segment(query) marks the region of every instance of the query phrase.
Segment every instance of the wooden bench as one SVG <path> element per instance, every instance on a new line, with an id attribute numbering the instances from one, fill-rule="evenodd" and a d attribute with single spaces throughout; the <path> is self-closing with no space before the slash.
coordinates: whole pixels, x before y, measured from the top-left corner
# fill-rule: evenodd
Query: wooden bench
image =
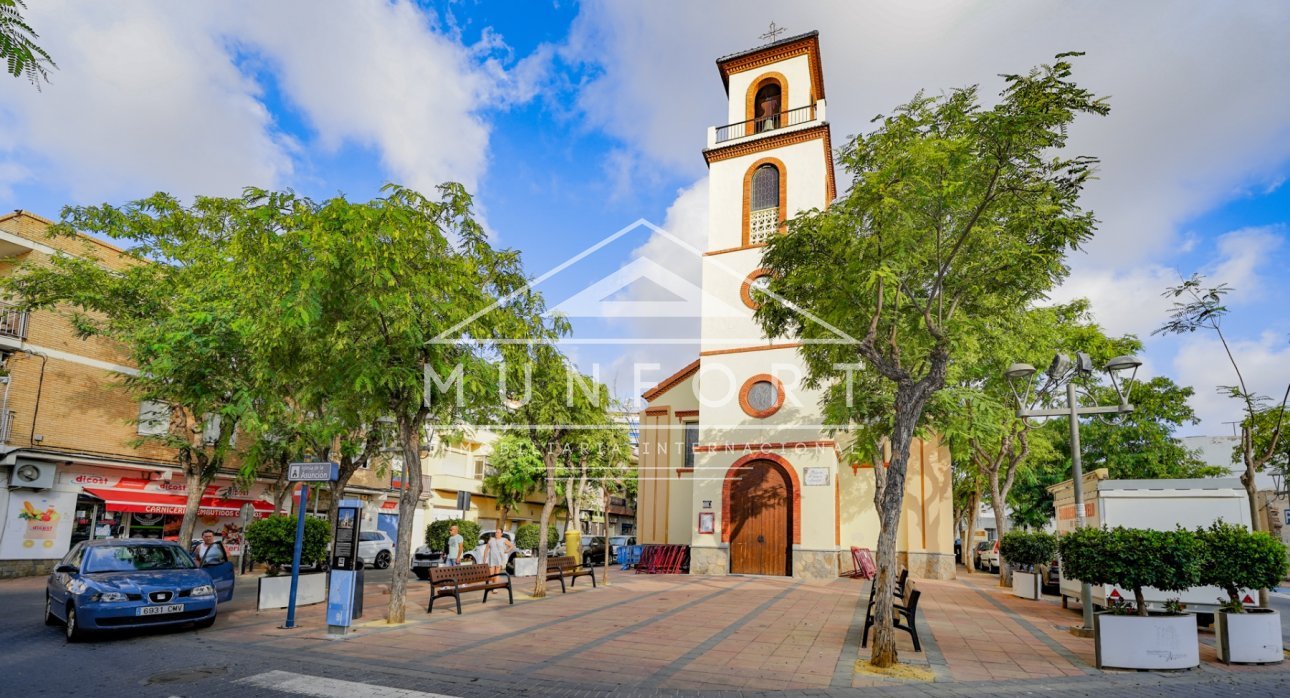
<path id="1" fill-rule="evenodd" d="M 576 582 L 576 578 L 583 576 L 590 577 L 594 589 L 596 585 L 594 568 L 590 566 L 579 566 L 572 556 L 556 556 L 547 558 L 547 581 L 557 580 L 561 583 L 562 593 L 566 593 L 565 581 L 567 578 L 570 582 L 569 586 L 573 586 Z"/>
<path id="2" fill-rule="evenodd" d="M 910 581 L 897 589 L 903 591 L 903 599 L 893 599 L 893 626 L 910 634 L 916 652 L 921 652 L 921 646 L 916 627 L 917 607 L 921 593 L 913 582 Z M 870 628 L 875 624 L 874 611 L 875 604 L 873 599 L 875 595 L 871 590 L 871 598 L 862 635 L 862 647 L 866 647 Z M 894 602 L 904 600 L 903 604 Z M 907 580 L 907 575 L 903 575 Z"/>
<path id="3" fill-rule="evenodd" d="M 434 601 L 439 597 L 455 597 L 457 613 L 462 614 L 460 593 L 480 590 L 484 592 L 483 602 L 486 603 L 489 591 L 504 589 L 508 592 L 508 603 L 513 604 L 513 595 L 510 575 L 503 572 L 493 575 L 488 565 L 476 564 L 472 565 L 441 566 L 429 568 L 429 579 L 432 589 L 426 613 L 432 612 Z"/>

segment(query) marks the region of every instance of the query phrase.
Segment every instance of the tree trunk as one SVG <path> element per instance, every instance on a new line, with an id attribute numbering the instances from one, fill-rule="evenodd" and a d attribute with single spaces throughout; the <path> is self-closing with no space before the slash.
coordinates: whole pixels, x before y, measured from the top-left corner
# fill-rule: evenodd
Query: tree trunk
<path id="1" fill-rule="evenodd" d="M 540 517 L 539 548 L 533 598 L 543 598 L 546 594 L 546 577 L 547 551 L 549 547 L 549 535 L 548 526 L 556 501 L 556 450 L 550 447 L 544 455 L 544 461 L 546 473 L 546 497 Z"/>
<path id="2" fill-rule="evenodd" d="M 1134 593 L 1136 605 L 1136 613 L 1140 616 L 1148 616 L 1144 593 L 1140 587 L 1134 589 Z"/>
<path id="3" fill-rule="evenodd" d="M 420 443 L 425 414 L 424 407 L 413 416 L 402 414 L 398 417 L 399 434 L 404 464 L 403 480 L 399 503 L 399 523 L 394 560 L 406 561 L 411 559 L 412 523 L 415 509 L 422 492 L 422 470 L 420 456 Z M 406 593 L 410 567 L 407 563 L 393 565 L 393 570 L 387 618 L 388 624 L 399 624 L 405 622 L 406 612 Z"/>
<path id="4" fill-rule="evenodd" d="M 186 492 L 186 501 L 185 510 L 179 534 L 179 542 L 186 550 L 190 549 L 193 538 L 200 506 L 200 501 L 204 493 L 206 485 L 202 478 L 202 469 L 199 461 L 195 461 L 191 453 L 184 469 Z"/>
<path id="5" fill-rule="evenodd" d="M 498 508 L 499 512 L 499 521 L 496 529 L 500 532 L 505 532 L 506 528 L 507 518 L 510 510 L 510 506 L 501 506 Z"/>
<path id="6" fill-rule="evenodd" d="M 969 509 L 967 513 L 967 530 L 963 538 L 962 549 L 962 561 L 969 574 L 975 573 L 975 569 L 972 563 L 973 550 L 975 546 L 974 534 L 980 502 L 980 491 L 976 489 L 969 498 Z"/>
<path id="7" fill-rule="evenodd" d="M 870 663 L 879 668 L 893 666 L 897 661 L 896 639 L 892 619 L 894 596 L 894 584 L 897 574 L 896 542 L 903 505 L 906 475 L 913 432 L 924 402 L 916 400 L 908 386 L 901 386 L 897 391 L 896 414 L 891 442 L 891 458 L 885 474 L 881 479 L 883 485 L 875 497 L 880 523 L 876 562 L 878 570 L 874 583 L 878 585 L 875 598 L 873 647 Z M 880 461 L 874 468 L 884 467 Z"/>
<path id="8" fill-rule="evenodd" d="M 997 539 L 1000 540 L 1010 529 L 1006 516 L 1006 505 L 1003 500 L 1006 494 L 1001 491 L 997 481 L 997 472 L 991 478 L 991 484 L 992 507 L 995 518 Z M 999 559 L 999 586 L 1011 586 L 1012 580 L 1011 570 L 1007 562 L 1003 557 L 1001 551 Z"/>
<path id="9" fill-rule="evenodd" d="M 1241 475 L 1240 479 L 1246 492 L 1251 515 L 1251 530 L 1256 531 L 1266 531 L 1268 527 L 1260 519 L 1260 508 L 1258 504 L 1258 492 L 1256 480 L 1256 473 L 1253 453 L 1249 450 L 1253 447 L 1249 436 L 1243 436 L 1244 445 L 1246 450 L 1244 456 L 1245 472 Z M 1261 588 L 1258 592 L 1259 608 L 1268 608 L 1270 601 L 1269 589 Z"/>

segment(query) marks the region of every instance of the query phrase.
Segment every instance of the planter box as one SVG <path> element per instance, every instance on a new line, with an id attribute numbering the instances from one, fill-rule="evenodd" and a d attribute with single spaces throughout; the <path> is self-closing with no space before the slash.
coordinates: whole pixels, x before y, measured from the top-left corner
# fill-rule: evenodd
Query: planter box
<path id="1" fill-rule="evenodd" d="M 1225 663 L 1280 663 L 1284 658 L 1282 647 L 1283 639 L 1279 612 L 1269 609 L 1247 609 L 1245 613 L 1230 614 L 1224 610 L 1217 613 L 1215 631 L 1218 644 L 1218 658 Z"/>
<path id="2" fill-rule="evenodd" d="M 1113 668 L 1155 670 L 1187 669 L 1199 666 L 1199 643 L 1195 615 L 1188 613 L 1180 615 L 1158 616 L 1115 615 L 1105 612 L 1093 614 L 1097 668 Z"/>
<path id="3" fill-rule="evenodd" d="M 263 610 L 285 608 L 289 605 L 291 574 L 275 576 L 263 576 L 259 580 L 257 610 Z M 297 591 L 297 606 L 301 606 L 326 602 L 328 589 L 327 580 L 328 575 L 323 571 L 300 575 Z"/>
<path id="4" fill-rule="evenodd" d="M 1020 572 L 1014 571 L 1013 574 L 1012 584 L 1013 594 L 1018 597 L 1031 600 L 1037 600 L 1041 598 L 1040 575 L 1036 573 Z"/>
<path id="5" fill-rule="evenodd" d="M 534 557 L 517 557 L 514 560 L 514 576 L 519 577 L 531 577 L 536 576 L 538 567 L 538 558 Z"/>

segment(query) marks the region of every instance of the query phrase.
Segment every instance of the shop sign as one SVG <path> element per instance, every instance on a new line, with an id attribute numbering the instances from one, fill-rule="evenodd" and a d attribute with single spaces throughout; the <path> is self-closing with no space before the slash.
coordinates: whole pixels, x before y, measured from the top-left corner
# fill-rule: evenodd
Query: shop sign
<path id="1" fill-rule="evenodd" d="M 3 541 L 0 545 L 0 559 L 45 559 L 60 558 L 67 553 L 75 518 L 76 493 L 46 490 L 37 493 L 18 491 L 8 492 L 9 504 L 4 522 Z"/>

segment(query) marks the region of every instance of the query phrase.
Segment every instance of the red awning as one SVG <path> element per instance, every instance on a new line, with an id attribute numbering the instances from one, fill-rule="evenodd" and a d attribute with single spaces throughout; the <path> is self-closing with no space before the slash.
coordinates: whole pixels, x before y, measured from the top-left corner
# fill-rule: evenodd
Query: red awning
<path id="1" fill-rule="evenodd" d="M 86 493 L 105 501 L 108 511 L 176 515 L 184 515 L 186 507 L 186 499 L 183 495 L 126 490 L 85 488 Z M 251 504 L 258 518 L 274 513 L 272 503 L 259 500 L 229 499 L 207 496 L 200 500 L 199 516 L 212 517 L 230 517 L 239 515 L 242 505 Z"/>

